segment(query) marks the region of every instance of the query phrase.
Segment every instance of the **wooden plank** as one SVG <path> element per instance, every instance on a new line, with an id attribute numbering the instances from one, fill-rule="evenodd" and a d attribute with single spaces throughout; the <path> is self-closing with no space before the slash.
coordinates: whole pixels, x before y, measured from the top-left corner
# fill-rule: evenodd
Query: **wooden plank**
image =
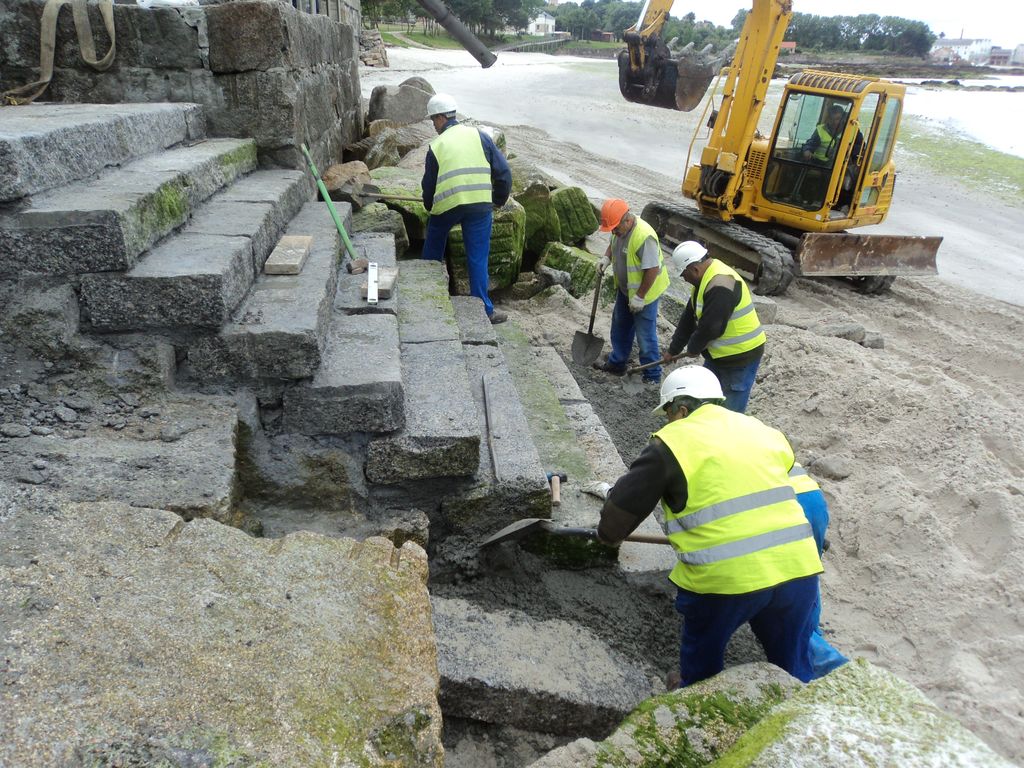
<path id="1" fill-rule="evenodd" d="M 286 235 L 281 238 L 268 258 L 264 266 L 264 272 L 269 275 L 295 275 L 300 273 L 309 255 L 313 239 L 312 236 L 292 235 Z"/>

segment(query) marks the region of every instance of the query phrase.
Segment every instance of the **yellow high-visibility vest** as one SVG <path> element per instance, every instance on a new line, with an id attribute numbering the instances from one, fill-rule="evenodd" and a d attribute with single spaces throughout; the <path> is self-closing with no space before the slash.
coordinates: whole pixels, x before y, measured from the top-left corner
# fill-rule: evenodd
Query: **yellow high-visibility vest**
<path id="1" fill-rule="evenodd" d="M 816 160 L 825 163 L 829 161 L 835 153 L 835 145 L 840 136 L 833 136 L 824 124 L 818 124 L 816 130 L 819 140 L 819 144 L 812 153 L 812 157 Z"/>
<path id="2" fill-rule="evenodd" d="M 670 423 L 654 434 L 671 450 L 686 477 L 688 493 L 685 509 L 675 513 L 663 502 L 665 534 L 676 551 L 677 561 L 669 577 L 678 587 L 701 594 L 743 594 L 771 587 L 798 578 L 814 575 L 823 571 L 811 528 L 789 482 L 786 469 L 793 464 L 793 451 L 783 434 L 752 417 L 736 413 L 717 405 L 705 404 L 688 416 Z"/>
<path id="3" fill-rule="evenodd" d="M 650 225 L 639 217 L 636 217 L 634 226 L 629 236 L 626 246 L 627 296 L 631 299 L 635 296 L 642 282 L 643 270 L 639 253 L 642 246 L 648 238 L 653 238 L 658 248 L 659 262 L 659 274 L 645 296 L 645 304 L 649 304 L 658 298 L 667 288 L 669 284 L 668 272 L 664 265 L 664 260 L 660 247 L 660 243 L 656 232 Z M 614 253 L 617 235 L 612 235 L 612 248 Z M 620 287 L 616 279 L 616 287 Z"/>
<path id="4" fill-rule="evenodd" d="M 818 484 L 799 463 L 795 463 L 788 474 L 790 484 L 793 488 L 795 493 L 798 494 L 821 490 Z"/>
<path id="5" fill-rule="evenodd" d="M 719 275 L 729 275 L 741 285 L 741 297 L 730 318 L 722 335 L 708 344 L 707 350 L 712 358 L 726 357 L 755 349 L 766 342 L 766 337 L 756 312 L 749 289 L 741 276 L 729 266 L 716 259 L 712 259 L 699 285 L 692 287 L 691 293 L 696 317 L 699 322 L 703 312 L 705 290 L 713 278 Z"/>
<path id="6" fill-rule="evenodd" d="M 476 128 L 455 123 L 429 143 L 439 167 L 431 214 L 436 216 L 460 205 L 478 203 L 492 203 L 491 168 L 484 152 L 479 132 Z"/>

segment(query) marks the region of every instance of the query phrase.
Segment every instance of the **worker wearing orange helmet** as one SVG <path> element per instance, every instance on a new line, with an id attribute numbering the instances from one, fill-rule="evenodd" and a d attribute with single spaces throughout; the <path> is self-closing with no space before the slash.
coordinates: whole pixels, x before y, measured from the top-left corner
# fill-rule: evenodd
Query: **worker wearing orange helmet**
<path id="1" fill-rule="evenodd" d="M 635 339 L 639 348 L 640 364 L 654 363 L 660 359 L 657 331 L 658 301 L 669 284 L 668 272 L 665 266 L 657 234 L 649 224 L 630 212 L 628 204 L 623 199 L 608 199 L 602 207 L 600 230 L 611 233 L 611 241 L 598 265 L 601 275 L 610 265 L 617 290 L 611 325 L 612 351 L 604 362 L 593 363 L 595 368 L 616 375 L 624 375 Z M 653 385 L 661 381 L 661 366 L 655 366 L 644 371 L 644 381 Z"/>

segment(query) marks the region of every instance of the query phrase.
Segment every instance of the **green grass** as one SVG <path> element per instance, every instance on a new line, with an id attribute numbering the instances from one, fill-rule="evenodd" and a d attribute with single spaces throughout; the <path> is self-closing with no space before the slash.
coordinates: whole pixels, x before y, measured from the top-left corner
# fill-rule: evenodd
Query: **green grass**
<path id="1" fill-rule="evenodd" d="M 381 35 L 382 39 L 385 44 L 404 48 L 409 47 L 408 43 L 400 39 L 390 32 L 381 31 Z"/>
<path id="2" fill-rule="evenodd" d="M 565 47 L 571 49 L 619 49 L 626 46 L 622 41 L 616 42 L 590 41 L 582 40 L 574 40 L 567 43 Z"/>
<path id="3" fill-rule="evenodd" d="M 912 157 L 913 161 L 942 176 L 955 178 L 970 188 L 994 194 L 1007 200 L 1024 202 L 1024 158 L 1001 152 L 968 138 L 943 133 L 924 121 L 909 117 L 902 120 L 897 147 L 897 168 L 900 164 L 900 154 Z"/>

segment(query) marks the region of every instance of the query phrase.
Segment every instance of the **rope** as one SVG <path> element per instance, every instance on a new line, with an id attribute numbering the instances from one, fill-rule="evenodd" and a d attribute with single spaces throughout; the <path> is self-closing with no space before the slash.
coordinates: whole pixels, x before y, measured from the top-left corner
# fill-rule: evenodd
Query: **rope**
<path id="1" fill-rule="evenodd" d="M 56 25 L 61 8 L 66 4 L 71 5 L 81 55 L 86 64 L 99 71 L 105 71 L 113 63 L 116 48 L 113 12 L 113 0 L 98 0 L 98 5 L 110 43 L 110 48 L 102 59 L 97 60 L 92 31 L 88 15 L 87 0 L 47 0 L 42 13 L 40 36 L 40 80 L 3 92 L 3 99 L 6 104 L 19 105 L 31 103 L 43 94 L 52 80 L 56 37 Z"/>

